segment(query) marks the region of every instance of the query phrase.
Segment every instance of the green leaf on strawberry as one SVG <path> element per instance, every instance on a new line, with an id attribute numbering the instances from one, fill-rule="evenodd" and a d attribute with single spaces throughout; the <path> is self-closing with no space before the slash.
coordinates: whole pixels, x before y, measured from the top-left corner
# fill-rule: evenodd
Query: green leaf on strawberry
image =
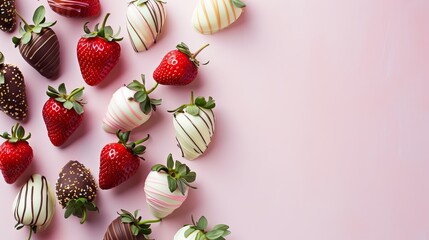
<path id="1" fill-rule="evenodd" d="M 231 0 L 234 6 L 238 8 L 242 8 L 246 7 L 246 4 L 244 3 L 240 0 Z"/>
<path id="2" fill-rule="evenodd" d="M 32 38 L 32 34 L 33 32 L 37 34 L 41 33 L 44 28 L 48 28 L 56 24 L 56 20 L 55 22 L 46 22 L 45 14 L 46 10 L 45 10 L 44 6 L 39 6 L 35 11 L 33 17 L 33 24 L 31 24 L 27 23 L 23 17 L 17 12 L 17 16 L 21 19 L 24 24 L 24 26 L 20 25 L 18 29 L 19 29 L 19 33 L 21 36 L 12 38 L 12 41 L 15 45 L 16 48 L 20 43 L 24 45 L 30 42 Z"/>
<path id="3" fill-rule="evenodd" d="M 216 107 L 215 101 L 211 96 L 206 100 L 204 97 L 200 96 L 195 99 L 194 98 L 193 92 L 191 92 L 191 102 L 188 104 L 184 104 L 173 110 L 169 110 L 168 112 L 175 113 L 181 113 L 186 112 L 194 116 L 198 116 L 199 112 L 200 112 L 200 108 L 208 109 L 212 109 Z"/>
<path id="4" fill-rule="evenodd" d="M 131 131 L 125 132 L 121 132 L 123 131 L 118 130 L 116 134 L 119 140 L 118 143 L 120 143 L 124 146 L 135 155 L 140 155 L 144 153 L 146 149 L 146 147 L 140 144 L 146 141 L 150 138 L 150 135 L 149 134 L 143 139 L 133 142 L 128 142 Z"/>
<path id="5" fill-rule="evenodd" d="M 26 141 L 31 138 L 31 133 L 27 133 L 29 134 L 26 136 L 25 135 L 25 129 L 18 123 L 16 123 L 11 129 L 11 134 L 4 132 L 0 137 L 7 140 L 11 143 L 16 143 L 20 141 Z"/>
<path id="6" fill-rule="evenodd" d="M 83 105 L 84 104 L 82 98 L 84 87 L 82 87 L 75 89 L 69 94 L 67 94 L 67 91 L 64 83 L 61 83 L 58 88 L 58 90 L 50 86 L 48 86 L 48 91 L 46 92 L 49 97 L 53 98 L 58 102 L 62 103 L 65 108 L 69 110 L 73 109 L 80 115 L 84 112 Z"/>
<path id="7" fill-rule="evenodd" d="M 156 223 L 161 221 L 161 219 L 151 220 L 143 220 L 142 222 L 142 217 L 138 215 L 138 210 L 134 211 L 134 214 L 128 211 L 121 209 L 121 213 L 118 213 L 122 223 L 125 224 L 129 224 L 133 235 L 137 237 L 138 236 L 143 236 L 145 240 L 146 239 L 149 239 L 149 235 L 152 231 L 150 227 L 150 223 Z"/>
<path id="8" fill-rule="evenodd" d="M 92 38 L 99 37 L 104 39 L 109 42 L 113 42 L 112 41 L 116 42 L 120 41 L 124 38 L 122 37 L 118 37 L 121 31 L 121 30 L 120 26 L 118 31 L 115 35 L 111 26 L 106 26 L 106 24 L 107 20 L 111 13 L 107 13 L 102 23 L 101 28 L 98 28 L 99 24 L 96 24 L 93 31 L 90 31 L 90 30 L 87 25 L 90 22 L 86 22 L 84 25 L 84 29 L 85 35 L 82 36 L 85 38 Z"/>
<path id="9" fill-rule="evenodd" d="M 99 212 L 99 210 L 95 203 L 94 203 L 83 197 L 83 198 L 74 199 L 70 200 L 67 204 L 65 214 L 64 212 L 64 217 L 67 218 L 71 216 L 72 215 L 82 219 L 81 220 L 80 223 L 83 224 L 86 220 L 87 215 L 87 211 L 95 211 Z"/>
<path id="10" fill-rule="evenodd" d="M 199 67 L 200 63 L 199 62 L 196 58 L 199 53 L 204 49 L 210 45 L 208 44 L 207 44 L 201 47 L 197 52 L 193 53 L 192 54 L 189 48 L 185 43 L 182 42 L 175 47 L 181 52 L 187 55 L 188 56 L 190 61 L 197 67 Z M 203 65 L 206 65 L 210 62 L 205 62 L 207 63 L 203 63 Z"/>
<path id="11" fill-rule="evenodd" d="M 171 152 L 167 159 L 167 166 L 160 164 L 155 165 L 150 169 L 153 171 L 160 172 L 164 172 L 168 174 L 167 178 L 169 189 L 172 193 L 173 192 L 178 189 L 184 196 L 186 191 L 186 187 L 189 187 L 195 189 L 197 188 L 192 186 L 191 187 L 190 183 L 194 182 L 196 178 L 196 173 L 191 171 L 189 167 L 185 164 L 182 164 L 179 160 L 174 161 Z"/>
<path id="12" fill-rule="evenodd" d="M 219 224 L 215 226 L 212 230 L 208 231 L 206 229 L 208 225 L 208 223 L 207 219 L 203 216 L 196 222 L 195 222 L 193 216 L 192 218 L 191 216 L 193 225 L 187 225 L 191 227 L 185 231 L 184 236 L 186 238 L 196 231 L 198 231 L 197 235 L 195 239 L 208 240 L 224 240 L 226 236 L 232 233 L 228 230 L 230 226 L 223 224 Z"/>
<path id="13" fill-rule="evenodd" d="M 142 73 L 141 78 L 142 78 L 142 82 L 135 80 L 134 80 L 129 84 L 126 86 L 130 89 L 136 91 L 136 92 L 131 100 L 133 100 L 139 103 L 140 103 L 140 108 L 144 114 L 149 114 L 151 110 L 156 111 L 156 106 L 160 105 L 162 101 L 161 99 L 151 99 L 149 96 L 150 92 L 151 93 L 157 88 L 158 84 L 156 82 L 155 86 L 148 90 L 146 90 L 145 83 L 145 77 Z"/>

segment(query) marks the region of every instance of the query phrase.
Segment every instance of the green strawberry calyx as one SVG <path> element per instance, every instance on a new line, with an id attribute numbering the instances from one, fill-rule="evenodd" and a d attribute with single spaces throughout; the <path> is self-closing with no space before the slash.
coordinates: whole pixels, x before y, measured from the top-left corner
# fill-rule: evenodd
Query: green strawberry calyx
<path id="1" fill-rule="evenodd" d="M 138 140 L 134 142 L 128 142 L 131 131 L 125 132 L 118 130 L 116 134 L 119 140 L 118 143 L 122 144 L 124 146 L 134 155 L 140 155 L 144 153 L 146 149 L 146 147 L 142 145 L 139 145 L 146 141 L 150 138 L 150 137 L 149 133 L 145 138 Z M 141 156 L 140 158 L 144 160 Z"/>
<path id="2" fill-rule="evenodd" d="M 234 6 L 238 8 L 242 8 L 246 7 L 246 4 L 244 3 L 240 0 L 231 0 Z"/>
<path id="3" fill-rule="evenodd" d="M 198 231 L 195 239 L 202 240 L 225 240 L 224 236 L 225 237 L 231 233 L 228 229 L 229 229 L 229 226 L 224 224 L 219 224 L 213 227 L 213 229 L 209 231 L 205 231 L 208 225 L 208 220 L 203 216 L 196 222 L 195 222 L 193 216 L 192 218 L 191 216 L 193 225 L 187 225 L 191 227 L 190 228 L 186 230 L 184 234 L 185 238 L 188 238 L 193 232 Z"/>
<path id="4" fill-rule="evenodd" d="M 1 70 L 0 72 L 0 85 L 5 83 L 5 79 L 4 74 Z M 4 56 L 2 52 L 0 52 L 0 67 L 2 67 L 4 63 Z"/>
<path id="5" fill-rule="evenodd" d="M 86 38 L 92 38 L 99 37 L 104 39 L 109 42 L 116 42 L 120 41 L 124 38 L 122 37 L 118 37 L 121 31 L 121 30 L 120 26 L 118 31 L 115 35 L 111 26 L 106 26 L 106 24 L 107 20 L 111 13 L 107 13 L 102 23 L 101 28 L 99 28 L 99 24 L 96 24 L 93 31 L 90 30 L 87 25 L 90 22 L 86 22 L 84 25 L 84 30 L 85 34 L 81 37 Z"/>
<path id="6" fill-rule="evenodd" d="M 66 218 L 70 217 L 72 215 L 82 219 L 81 220 L 80 222 L 81 224 L 85 223 L 87 216 L 87 211 L 95 211 L 99 212 L 99 210 L 96 204 L 84 197 L 82 197 L 77 199 L 73 199 L 67 202 L 66 209 L 64 216 Z"/>
<path id="7" fill-rule="evenodd" d="M 197 52 L 193 53 L 192 54 L 189 48 L 185 43 L 182 42 L 175 47 L 181 52 L 187 55 L 188 56 L 190 61 L 197 67 L 199 67 L 200 63 L 199 62 L 196 58 L 199 53 L 204 49 L 210 45 L 208 44 L 207 44 L 201 47 Z M 206 65 L 210 62 L 205 62 L 207 63 L 203 63 L 203 65 Z"/>
<path id="8" fill-rule="evenodd" d="M 11 134 L 10 134 L 7 132 L 5 132 L 1 135 L 0 136 L 1 137 L 7 140 L 11 143 L 16 143 L 20 141 L 26 141 L 31 138 L 31 133 L 27 133 L 29 134 L 26 136 L 25 135 L 25 129 L 18 123 L 16 123 L 11 129 Z"/>
<path id="9" fill-rule="evenodd" d="M 12 40 L 16 48 L 19 44 L 23 44 L 23 45 L 27 44 L 31 41 L 32 37 L 32 33 L 41 34 L 42 30 L 50 27 L 56 24 L 56 20 L 55 22 L 46 22 L 45 14 L 46 12 L 44 6 L 39 6 L 35 11 L 33 16 L 33 20 L 34 24 L 30 24 L 16 11 L 17 16 L 21 19 L 24 24 L 24 26 L 20 25 L 18 29 L 19 29 L 20 37 L 13 37 Z"/>
<path id="10" fill-rule="evenodd" d="M 134 0 L 129 3 L 131 4 L 135 3 L 137 6 L 141 6 L 147 3 L 149 0 Z M 161 3 L 166 4 L 166 1 L 158 0 L 154 0 Z"/>
<path id="11" fill-rule="evenodd" d="M 61 83 L 58 88 L 58 90 L 50 86 L 48 86 L 48 90 L 46 93 L 50 98 L 54 98 L 57 102 L 62 103 L 65 108 L 69 110 L 73 109 L 80 115 L 84 113 L 83 104 L 84 104 L 82 98 L 84 87 L 82 87 L 75 89 L 69 94 L 67 94 L 67 91 L 64 83 Z"/>
<path id="12" fill-rule="evenodd" d="M 195 99 L 194 100 L 194 95 L 192 91 L 191 94 L 191 102 L 188 104 L 184 104 L 177 108 L 173 110 L 169 110 L 168 112 L 173 113 L 183 113 L 185 112 L 190 114 L 194 116 L 198 116 L 201 108 L 208 109 L 214 109 L 216 105 L 214 99 L 210 96 L 207 101 L 204 97 L 200 96 Z"/>
<path id="13" fill-rule="evenodd" d="M 145 115 L 149 114 L 152 110 L 155 111 L 157 106 L 161 105 L 162 100 L 160 99 L 151 99 L 149 96 L 150 92 L 151 93 L 157 88 L 158 84 L 157 82 L 151 89 L 147 90 L 146 91 L 145 82 L 145 77 L 142 73 L 141 77 L 143 82 L 140 82 L 136 80 L 134 80 L 129 84 L 126 86 L 130 89 L 136 91 L 133 97 L 128 100 L 133 100 L 139 103 L 140 104 L 140 108 Z"/>
<path id="14" fill-rule="evenodd" d="M 156 164 L 150 169 L 153 171 L 160 172 L 164 172 L 168 174 L 167 178 L 168 182 L 169 189 L 172 193 L 178 188 L 183 195 L 185 195 L 187 187 L 197 189 L 189 184 L 196 180 L 196 173 L 191 171 L 189 167 L 185 164 L 183 164 L 177 160 L 174 162 L 171 152 L 167 159 L 167 166 L 160 164 Z"/>
<path id="15" fill-rule="evenodd" d="M 144 237 L 144 239 L 149 239 L 149 236 L 152 232 L 150 223 L 156 223 L 161 221 L 161 219 L 151 220 L 142 220 L 142 217 L 138 215 L 138 210 L 135 210 L 133 215 L 131 212 L 121 209 L 121 213 L 118 213 L 122 223 L 125 224 L 129 224 L 133 235 L 135 236 L 139 236 L 140 235 Z"/>

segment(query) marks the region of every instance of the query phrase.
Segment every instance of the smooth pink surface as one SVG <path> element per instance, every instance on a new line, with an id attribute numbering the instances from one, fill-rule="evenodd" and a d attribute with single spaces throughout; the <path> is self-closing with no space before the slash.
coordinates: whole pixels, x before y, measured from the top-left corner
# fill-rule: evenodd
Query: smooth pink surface
<path id="1" fill-rule="evenodd" d="M 201 67 L 199 78 L 191 85 L 184 87 L 160 87 L 153 96 L 163 98 L 163 104 L 152 118 L 134 137 L 151 134 L 144 163 L 136 176 L 118 188 L 100 192 L 97 202 L 101 210 L 100 214 L 91 214 L 86 225 L 80 225 L 77 218 L 63 219 L 63 210 L 59 208 L 52 226 L 46 231 L 35 235 L 33 239 L 101 239 L 106 228 L 119 209 L 140 209 L 145 218 L 151 218 L 146 205 L 143 189 L 145 177 L 153 163 L 164 163 L 169 152 L 182 161 L 175 140 L 171 115 L 165 112 L 187 101 L 191 89 L 199 95 L 212 95 L 217 101 L 216 115 L 217 123 L 215 137 L 206 155 L 193 162 L 182 160 L 198 173 L 196 185 L 199 189 L 190 191 L 188 199 L 182 207 L 153 228 L 153 239 L 170 240 L 182 225 L 190 222 L 190 215 L 207 217 L 211 226 L 219 222 L 231 225 L 232 235 L 227 239 L 362 240 L 429 240 L 429 132 L 429 14 L 429 2 L 421 0 L 385 0 L 267 1 L 247 0 L 248 7 L 240 19 L 230 28 L 211 36 L 200 35 L 190 24 L 193 9 L 197 1 L 170 1 L 167 5 L 167 22 L 161 40 L 147 52 L 135 54 L 124 30 L 120 63 L 105 83 L 97 87 L 87 87 L 80 76 L 75 51 L 85 20 L 64 18 L 47 9 L 47 20 L 59 20 L 54 28 L 61 42 L 62 58 L 61 77 L 55 81 L 44 79 L 24 61 L 10 41 L 13 34 L 0 33 L 0 47 L 8 63 L 18 64 L 25 75 L 31 107 L 29 121 L 23 125 L 34 134 L 30 142 L 35 152 L 34 163 L 17 184 L 9 185 L 0 181 L 1 239 L 26 239 L 27 230 L 15 231 L 11 206 L 18 189 L 32 172 L 45 174 L 53 185 L 61 168 L 70 159 L 78 160 L 90 167 L 98 180 L 99 152 L 104 144 L 115 141 L 115 136 L 102 132 L 101 123 L 111 94 L 121 85 L 146 73 L 148 84 L 152 84 L 151 74 L 164 54 L 182 40 L 194 49 L 206 43 L 212 44 L 199 56 L 202 62 L 210 60 L 210 64 Z M 57 86 L 65 81 L 69 89 L 85 84 L 86 114 L 84 123 L 66 147 L 56 148 L 49 143 L 41 115 L 41 108 L 47 97 L 44 93 L 48 84 Z M 116 30 L 119 24 L 125 31 L 126 1 L 103 1 L 102 13 L 112 12 L 109 22 Z M 19 10 L 28 20 L 39 2 L 17 0 Z M 1 113 L 0 130 L 8 130 L 15 122 Z M 91 20 L 90 26 L 101 20 L 101 16 Z"/>

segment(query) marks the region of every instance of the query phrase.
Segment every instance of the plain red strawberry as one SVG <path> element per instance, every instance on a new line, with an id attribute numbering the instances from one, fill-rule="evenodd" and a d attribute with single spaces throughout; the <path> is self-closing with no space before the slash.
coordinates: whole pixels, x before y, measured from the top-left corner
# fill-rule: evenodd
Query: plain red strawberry
<path id="1" fill-rule="evenodd" d="M 176 46 L 177 49 L 169 52 L 164 56 L 160 64 L 153 73 L 153 77 L 155 81 L 162 85 L 186 85 L 192 82 L 196 77 L 198 73 L 199 61 L 195 58 L 201 51 L 210 44 L 207 44 L 201 48 L 195 53 L 191 53 L 187 45 L 182 42 Z M 208 63 L 202 64 L 204 65 Z"/>
<path id="2" fill-rule="evenodd" d="M 137 173 L 142 158 L 138 156 L 143 154 L 146 148 L 145 146 L 139 145 L 148 139 L 149 135 L 144 139 L 132 143 L 128 143 L 130 132 L 122 132 L 118 131 L 117 136 L 120 142 L 107 144 L 102 150 L 100 156 L 100 161 L 99 184 L 100 188 L 106 190 L 117 186 L 124 182 Z"/>
<path id="3" fill-rule="evenodd" d="M 57 90 L 49 85 L 47 95 L 50 97 L 44 105 L 42 112 L 43 117 L 48 133 L 49 138 L 54 146 L 62 146 L 67 140 L 80 125 L 83 119 L 83 106 L 82 99 L 83 87 L 74 90 L 68 95 L 64 84 L 60 84 L 59 89 Z"/>
<path id="4" fill-rule="evenodd" d="M 48 0 L 48 3 L 52 10 L 61 15 L 68 17 L 91 17 L 98 16 L 101 10 L 100 1 L 98 0 L 71 0 L 73 1 L 67 0 Z"/>
<path id="5" fill-rule="evenodd" d="M 107 14 L 100 29 L 98 29 L 98 23 L 92 33 L 85 23 L 84 27 L 85 35 L 78 41 L 77 48 L 77 56 L 82 76 L 85 82 L 90 86 L 94 86 L 102 82 L 117 64 L 120 58 L 121 47 L 117 42 L 123 39 L 117 37 L 120 31 L 117 34 L 113 35 L 113 29 L 109 26 L 105 26 L 107 19 L 110 14 Z"/>
<path id="6" fill-rule="evenodd" d="M 6 140 L 0 147 L 0 168 L 6 183 L 11 184 L 15 182 L 22 174 L 25 171 L 32 161 L 33 157 L 33 150 L 27 141 L 31 136 L 30 132 L 26 137 L 24 128 L 17 123 L 12 129 L 11 136 L 6 132 L 0 136 Z"/>

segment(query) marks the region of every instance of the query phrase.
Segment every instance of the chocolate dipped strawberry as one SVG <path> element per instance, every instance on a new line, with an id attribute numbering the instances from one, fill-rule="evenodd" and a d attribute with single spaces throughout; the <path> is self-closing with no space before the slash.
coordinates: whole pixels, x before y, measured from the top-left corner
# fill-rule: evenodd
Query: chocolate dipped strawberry
<path id="1" fill-rule="evenodd" d="M 127 30 L 130 37 L 133 48 L 136 52 L 147 51 L 152 45 L 156 43 L 163 28 L 166 18 L 166 11 L 164 5 L 166 3 L 161 0 L 134 0 L 129 3 L 127 10 Z"/>
<path id="2" fill-rule="evenodd" d="M 121 213 L 118 213 L 119 217 L 112 221 L 107 230 L 104 236 L 103 240 L 149 240 L 149 236 L 152 232 L 150 223 L 156 223 L 161 221 L 160 219 L 152 220 L 142 220 L 142 217 L 138 215 L 138 210 L 136 210 L 133 215 L 131 212 L 125 210 L 121 210 Z"/>
<path id="3" fill-rule="evenodd" d="M 167 165 L 157 164 L 152 167 L 150 172 L 146 179 L 144 189 L 146 196 L 146 201 L 153 216 L 160 218 L 164 218 L 169 215 L 183 204 L 187 197 L 189 188 L 195 188 L 189 184 L 196 180 L 196 173 L 191 171 L 187 165 L 183 164 L 179 161 L 174 161 L 171 153 L 169 154 L 167 160 Z"/>
<path id="4" fill-rule="evenodd" d="M 196 57 L 201 51 L 209 45 L 208 43 L 202 47 L 196 52 L 192 53 L 186 44 L 182 42 L 176 46 L 177 49 L 169 52 L 164 56 L 161 62 L 154 72 L 153 77 L 155 81 L 162 85 L 186 85 L 192 82 L 197 76 L 198 72 L 198 68 L 200 64 Z M 209 62 L 202 64 L 205 65 Z"/>
<path id="5" fill-rule="evenodd" d="M 6 183 L 12 184 L 20 177 L 30 164 L 33 158 L 33 151 L 31 147 L 27 141 L 31 136 L 31 132 L 25 137 L 25 129 L 17 123 L 11 130 L 11 134 L 5 132 L 0 136 L 6 140 L 0 147 L 0 168 Z"/>
<path id="6" fill-rule="evenodd" d="M 94 203 L 97 193 L 97 186 L 93 176 L 88 168 L 87 169 L 84 165 L 77 161 L 69 161 L 62 169 L 56 184 L 56 194 L 60 204 L 65 209 L 64 217 L 67 218 L 72 215 L 82 219 L 79 223 L 83 224 L 86 220 L 87 216 L 87 211 L 99 211 L 95 203 Z"/>
<path id="7" fill-rule="evenodd" d="M 183 157 L 189 160 L 194 160 L 203 154 L 207 149 L 212 139 L 215 128 L 215 118 L 213 110 L 216 106 L 215 101 L 211 96 L 207 100 L 201 96 L 194 99 L 192 91 L 191 93 L 191 102 L 188 104 L 184 104 L 176 109 L 168 112 L 173 112 L 173 122 L 176 134 L 176 138 Z"/>
<path id="8" fill-rule="evenodd" d="M 28 109 L 24 78 L 23 74 L 17 66 L 9 64 L 4 64 L 4 56 L 0 51 L 0 110 L 8 115 L 13 118 L 19 121 L 24 120 L 27 116 Z"/>
<path id="9" fill-rule="evenodd" d="M 149 95 L 155 90 L 158 84 L 148 90 L 145 88 L 145 76 L 141 74 L 142 82 L 135 80 L 129 84 L 118 89 L 113 95 L 109 103 L 107 111 L 103 120 L 103 128 L 106 132 L 113 133 L 117 132 L 117 130 L 126 131 L 130 131 L 148 121 L 151 116 L 153 111 L 156 111 L 156 106 L 161 105 L 161 99 L 151 99 Z"/>
<path id="10" fill-rule="evenodd" d="M 232 233 L 228 230 L 230 226 L 223 224 L 218 224 L 214 226 L 212 230 L 206 230 L 208 223 L 207 219 L 203 215 L 196 223 L 192 216 L 192 224 L 186 225 L 179 230 L 175 235 L 173 240 L 225 240 L 225 237 Z"/>
<path id="11" fill-rule="evenodd" d="M 16 24 L 15 15 L 15 0 L 0 0 L 0 30 L 7 32 L 12 32 Z"/>
<path id="12" fill-rule="evenodd" d="M 117 43 L 123 39 L 118 37 L 120 30 L 115 34 L 110 26 L 105 26 L 110 13 L 107 13 L 100 28 L 96 24 L 93 32 L 91 32 L 87 26 L 87 22 L 84 26 L 85 35 L 82 36 L 78 42 L 77 47 L 77 56 L 82 76 L 84 80 L 88 85 L 93 86 L 100 84 L 104 80 L 119 61 L 121 49 L 120 45 Z"/>
<path id="13" fill-rule="evenodd" d="M 49 5 L 52 10 L 60 15 L 68 17 L 94 17 L 99 15 L 101 11 L 100 0 L 48 0 Z"/>
<path id="14" fill-rule="evenodd" d="M 62 146 L 77 129 L 81 124 L 84 112 L 82 98 L 84 87 L 75 89 L 69 94 L 68 94 L 64 83 L 59 85 L 58 90 L 50 86 L 48 88 L 47 94 L 50 98 L 45 103 L 42 110 L 42 114 L 48 133 L 49 139 L 54 146 Z"/>
<path id="15" fill-rule="evenodd" d="M 51 28 L 57 22 L 46 22 L 45 13 L 45 8 L 41 6 L 36 9 L 33 18 L 34 24 L 28 24 L 17 12 L 17 14 L 25 25 L 23 27 L 20 23 L 19 29 L 20 37 L 13 37 L 12 40 L 16 47 L 18 47 L 23 58 L 35 69 L 43 76 L 49 79 L 58 76 L 60 65 L 60 47 L 58 39 L 55 33 Z"/>
<path id="16" fill-rule="evenodd" d="M 111 143 L 104 146 L 101 152 L 100 157 L 99 185 L 102 190 L 110 189 L 121 184 L 136 174 L 140 165 L 140 162 L 143 158 L 138 155 L 145 153 L 146 147 L 140 144 L 149 139 L 149 134 L 146 138 L 133 142 L 128 142 L 129 138 L 131 132 L 124 132 L 118 131 L 117 136 L 119 140 L 117 143 Z"/>
<path id="17" fill-rule="evenodd" d="M 14 227 L 18 230 L 27 227 L 31 230 L 28 239 L 30 240 L 33 233 L 45 230 L 50 224 L 55 212 L 55 196 L 45 176 L 34 174 L 30 178 L 22 187 L 16 197 L 13 204 L 13 211 L 14 217 L 17 223 Z"/>

